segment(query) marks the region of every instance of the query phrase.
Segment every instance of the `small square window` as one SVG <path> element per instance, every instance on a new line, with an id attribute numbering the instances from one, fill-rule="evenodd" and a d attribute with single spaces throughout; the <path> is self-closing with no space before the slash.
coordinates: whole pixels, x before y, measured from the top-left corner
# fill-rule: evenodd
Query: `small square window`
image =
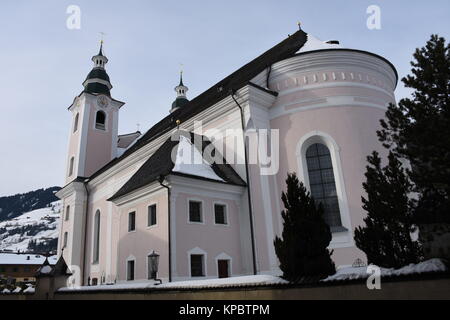
<path id="1" fill-rule="evenodd" d="M 214 207 L 215 220 L 215 224 L 219 224 L 226 225 L 227 223 L 227 218 L 226 205 L 220 204 L 215 204 Z"/>
<path id="2" fill-rule="evenodd" d="M 157 214 L 156 205 L 152 205 L 148 207 L 148 226 L 152 226 L 157 224 Z"/>
<path id="3" fill-rule="evenodd" d="M 135 222 L 136 217 L 136 213 L 135 212 L 131 212 L 129 213 L 128 222 L 128 232 L 135 231 L 136 227 Z"/>
<path id="4" fill-rule="evenodd" d="M 202 215 L 202 203 L 198 201 L 189 201 L 189 221 L 192 222 L 201 223 L 203 222 Z"/>
<path id="5" fill-rule="evenodd" d="M 204 276 L 204 256 L 202 255 L 193 254 L 195 255 L 191 255 L 191 276 L 194 277 L 200 277 Z"/>

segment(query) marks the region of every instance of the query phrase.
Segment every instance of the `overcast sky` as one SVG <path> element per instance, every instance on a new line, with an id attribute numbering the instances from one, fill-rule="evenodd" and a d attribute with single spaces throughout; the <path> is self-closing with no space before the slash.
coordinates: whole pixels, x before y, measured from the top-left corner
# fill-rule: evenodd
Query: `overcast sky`
<path id="1" fill-rule="evenodd" d="M 1 0 L 0 5 L 0 111 L 0 196 L 63 184 L 68 136 L 71 118 L 67 108 L 82 89 L 81 84 L 92 67 L 91 56 L 98 52 L 99 32 L 105 32 L 105 53 L 111 62 L 106 66 L 113 85 L 112 96 L 126 103 L 120 114 L 119 133 L 135 131 L 138 122 L 143 132 L 167 114 L 175 95 L 173 88 L 177 84 L 180 63 L 184 64 L 184 82 L 190 89 L 188 96 L 193 98 L 243 65 L 296 31 L 297 21 L 301 21 L 304 30 L 323 40 L 336 39 L 345 47 L 367 50 L 384 56 L 396 66 L 401 77 L 410 72 L 409 62 L 415 48 L 424 45 L 433 32 L 449 38 L 450 23 L 448 17 L 450 6 L 449 0 L 417 1 L 372 0 L 336 1 L 303 0 L 289 1 L 216 1 L 212 0 L 166 1 L 45 1 Z M 369 30 L 366 25 L 368 6 L 373 4 L 381 7 L 381 30 Z M 78 5 L 81 10 L 81 30 L 69 30 L 65 23 L 69 16 L 66 12 L 68 5 Z M 396 93 L 398 99 L 408 94 L 400 82 Z"/>

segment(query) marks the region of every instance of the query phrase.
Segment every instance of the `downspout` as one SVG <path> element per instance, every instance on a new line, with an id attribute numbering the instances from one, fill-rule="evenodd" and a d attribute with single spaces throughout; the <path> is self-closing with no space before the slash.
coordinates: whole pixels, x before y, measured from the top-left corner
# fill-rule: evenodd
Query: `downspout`
<path id="1" fill-rule="evenodd" d="M 169 282 L 172 282 L 172 264 L 171 253 L 172 255 L 171 244 L 171 188 L 163 183 L 165 176 L 161 175 L 158 180 L 161 186 L 167 189 L 168 195 L 168 254 L 169 274 Z"/>
<path id="2" fill-rule="evenodd" d="M 266 83 L 266 88 L 270 90 L 269 83 L 269 81 L 272 69 L 272 66 L 270 65 L 267 70 Z"/>
<path id="3" fill-rule="evenodd" d="M 87 244 L 88 222 L 88 218 L 89 198 L 89 191 L 87 186 L 87 182 L 83 182 L 86 191 L 86 195 L 85 216 L 84 236 L 83 251 L 83 258 L 82 273 L 81 271 L 82 276 L 81 281 L 82 279 L 82 284 L 83 286 L 85 282 L 84 277 L 85 279 L 86 260 Z"/>
<path id="4" fill-rule="evenodd" d="M 239 108 L 240 110 L 242 130 L 243 132 L 244 154 L 245 162 L 246 180 L 247 184 L 249 209 L 249 220 L 250 224 L 251 242 L 252 252 L 253 268 L 253 272 L 255 276 L 257 274 L 256 255 L 255 249 L 254 228 L 252 204 L 250 182 L 249 170 L 248 163 L 248 159 L 246 142 L 245 131 L 245 126 L 244 111 L 242 107 L 239 103 L 234 96 L 234 92 L 232 89 L 230 93 L 232 98 Z"/>

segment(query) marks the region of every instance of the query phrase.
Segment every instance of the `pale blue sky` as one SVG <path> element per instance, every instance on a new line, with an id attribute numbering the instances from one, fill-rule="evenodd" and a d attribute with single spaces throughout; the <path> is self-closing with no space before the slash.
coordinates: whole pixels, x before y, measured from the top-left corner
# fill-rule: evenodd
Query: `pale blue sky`
<path id="1" fill-rule="evenodd" d="M 70 117 L 67 108 L 82 89 L 81 84 L 93 65 L 89 58 L 98 51 L 99 31 L 105 32 L 105 52 L 110 60 L 107 69 L 114 87 L 112 93 L 113 97 L 127 103 L 121 110 L 119 129 L 120 133 L 134 131 L 139 121 L 142 132 L 167 114 L 175 95 L 173 88 L 177 83 L 180 62 L 184 64 L 185 82 L 190 88 L 188 95 L 192 98 L 297 30 L 297 21 L 301 21 L 304 30 L 324 40 L 338 38 L 343 46 L 370 51 L 384 56 L 396 66 L 401 77 L 409 72 L 409 62 L 415 48 L 424 45 L 433 32 L 449 38 L 449 22 L 450 4 L 449 0 L 417 1 L 374 0 L 332 1 L 311 0 L 281 1 L 215 1 L 211 0 L 171 1 L 113 1 L 99 0 L 95 1 L 3 0 L 0 4 L 0 111 L 0 196 L 45 187 L 63 184 Z M 366 28 L 366 8 L 371 4 L 380 5 L 382 12 L 382 29 L 372 31 Z M 66 29 L 67 7 L 71 4 L 81 7 L 81 30 Z M 400 83 L 396 93 L 398 99 L 408 94 Z"/>

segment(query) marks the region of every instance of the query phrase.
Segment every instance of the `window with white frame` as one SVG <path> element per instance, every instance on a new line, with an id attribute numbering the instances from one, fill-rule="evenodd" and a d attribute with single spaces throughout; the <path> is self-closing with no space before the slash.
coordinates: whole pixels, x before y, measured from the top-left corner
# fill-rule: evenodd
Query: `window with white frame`
<path id="1" fill-rule="evenodd" d="M 68 221 L 70 217 L 70 207 L 69 204 L 66 208 L 65 215 L 65 221 Z"/>
<path id="2" fill-rule="evenodd" d="M 68 244 L 68 232 L 66 232 L 64 233 L 63 242 L 63 248 L 66 248 Z"/>
<path id="3" fill-rule="evenodd" d="M 128 232 L 131 232 L 136 230 L 136 212 L 130 212 L 128 215 Z"/>
<path id="4" fill-rule="evenodd" d="M 205 276 L 204 265 L 205 261 L 204 260 L 204 255 L 202 254 L 191 254 L 190 257 L 190 262 L 191 276 L 194 277 L 201 277 Z"/>
<path id="5" fill-rule="evenodd" d="M 324 212 L 324 218 L 327 224 L 332 228 L 342 226 L 341 218 L 335 180 L 334 173 L 330 151 L 327 146 L 321 143 L 315 143 L 306 149 L 306 160 L 311 194 L 315 201 L 322 204 Z"/>
<path id="6" fill-rule="evenodd" d="M 100 249 L 100 222 L 101 222 L 100 218 L 101 218 L 99 209 L 97 210 L 94 217 L 94 231 L 93 258 L 93 264 L 98 263 L 99 259 Z"/>
<path id="7" fill-rule="evenodd" d="M 227 217 L 227 206 L 223 204 L 219 204 L 218 203 L 214 204 L 214 212 L 215 224 L 226 225 L 228 224 Z"/>
<path id="8" fill-rule="evenodd" d="M 80 113 L 77 113 L 74 119 L 73 131 L 74 133 L 78 130 L 79 114 Z"/>
<path id="9" fill-rule="evenodd" d="M 74 167 L 74 157 L 71 157 L 69 164 L 69 171 L 68 175 L 69 177 L 73 175 Z"/>
<path id="10" fill-rule="evenodd" d="M 156 204 L 155 204 L 148 206 L 148 227 L 153 226 L 157 224 L 157 208 Z"/>
<path id="11" fill-rule="evenodd" d="M 127 263 L 127 281 L 133 281 L 135 278 L 135 261 L 133 260 L 128 260 Z"/>
<path id="12" fill-rule="evenodd" d="M 203 221 L 202 206 L 202 202 L 200 201 L 189 200 L 189 222 L 200 223 L 204 222 Z"/>
<path id="13" fill-rule="evenodd" d="M 98 111 L 96 114 L 96 119 L 95 128 L 101 130 L 105 130 L 106 128 L 106 116 L 105 112 L 102 111 Z"/>

